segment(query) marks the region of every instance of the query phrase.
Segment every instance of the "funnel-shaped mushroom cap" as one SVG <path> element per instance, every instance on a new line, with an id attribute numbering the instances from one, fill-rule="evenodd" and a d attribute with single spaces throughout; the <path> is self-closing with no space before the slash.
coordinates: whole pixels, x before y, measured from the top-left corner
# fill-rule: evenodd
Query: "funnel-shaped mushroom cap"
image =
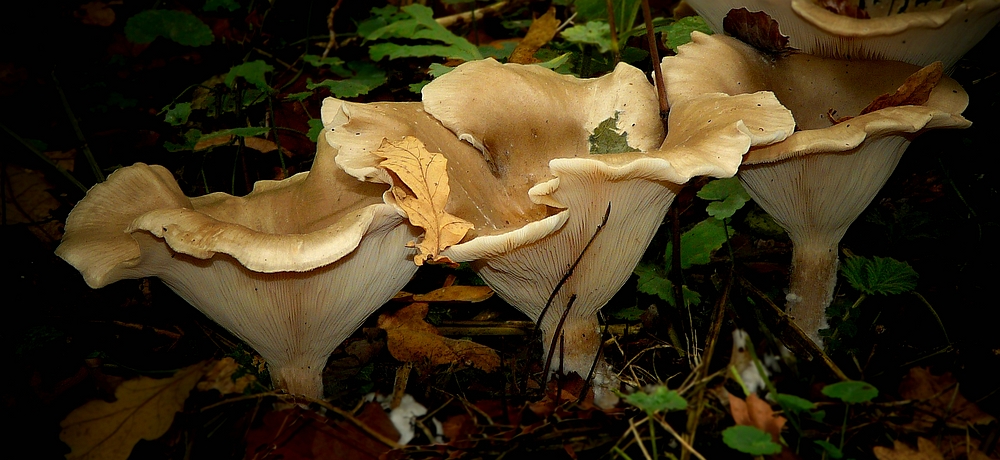
<path id="1" fill-rule="evenodd" d="M 867 4 L 867 8 L 861 8 L 870 18 L 862 19 L 838 14 L 825 8 L 822 2 L 814 0 L 755 0 L 738 2 L 726 0 L 689 0 L 689 4 L 704 18 L 717 33 L 723 33 L 723 20 L 731 9 L 746 8 L 751 12 L 764 11 L 778 22 L 782 34 L 789 36 L 789 45 L 805 53 L 840 58 L 888 60 L 900 61 L 923 66 L 940 60 L 949 73 L 959 59 L 988 33 L 1000 19 L 1000 0 L 969 0 L 958 2 L 935 0 L 924 2 L 847 2 L 854 7 L 859 3 Z"/>
<path id="2" fill-rule="evenodd" d="M 266 360 L 277 385 L 293 393 L 322 398 L 321 372 L 330 353 L 374 311 L 402 287 L 416 271 L 404 246 L 414 236 L 391 205 L 382 203 L 383 186 L 358 182 L 335 167 L 332 150 L 323 141 L 312 172 L 298 174 L 283 181 L 259 181 L 248 196 L 238 197 L 217 193 L 195 198 L 186 198 L 166 168 L 138 164 L 116 170 L 106 182 L 93 187 L 67 218 L 66 233 L 55 253 L 81 271 L 90 286 L 97 288 L 122 279 L 157 276 L 189 303 L 253 347 Z"/>
<path id="3" fill-rule="evenodd" d="M 791 108 L 800 129 L 783 142 L 750 150 L 738 175 L 752 197 L 788 231 L 794 244 L 793 275 L 789 306 L 793 313 L 800 298 L 819 296 L 820 312 L 809 325 L 798 323 L 818 342 L 818 331 L 825 324 L 822 311 L 831 299 L 836 277 L 837 245 L 849 226 L 871 201 L 888 178 L 910 141 L 921 132 L 937 128 L 965 128 L 971 123 L 960 115 L 968 103 L 967 93 L 953 80 L 944 76 L 936 85 L 924 104 L 888 107 L 857 115 L 879 96 L 893 92 L 920 68 L 909 64 L 883 61 L 846 61 L 796 54 L 772 60 L 743 43 L 729 37 L 692 34 L 693 42 L 680 48 L 679 55 L 665 59 L 669 92 L 695 87 L 732 94 L 772 89 L 786 107 Z M 830 111 L 839 116 L 859 115 L 839 123 L 831 122 Z M 822 256 L 827 260 L 817 268 L 810 261 Z M 712 69 L 704 69 L 703 62 L 718 62 Z"/>
<path id="4" fill-rule="evenodd" d="M 523 183 L 525 174 L 537 181 L 527 192 L 533 202 L 545 204 L 568 215 L 566 224 L 539 240 L 513 249 L 494 236 L 477 237 L 443 251 L 452 260 L 475 260 L 480 275 L 501 297 L 541 324 L 546 351 L 553 342 L 558 323 L 573 300 L 562 329 L 564 343 L 563 362 L 553 361 L 552 368 L 587 375 L 601 344 L 596 313 L 625 283 L 650 241 L 681 185 L 695 175 L 732 176 L 749 146 L 781 140 L 791 133 L 794 125 L 790 113 L 768 93 L 733 97 L 721 94 L 688 93 L 672 106 L 665 140 L 662 131 L 654 89 L 640 72 L 621 64 L 614 73 L 597 79 L 579 80 L 536 67 L 488 62 L 467 63 L 423 88 L 425 109 L 460 137 L 481 148 L 495 176 L 507 182 Z M 594 130 L 604 121 L 618 117 L 615 133 L 627 136 L 628 144 L 640 152 L 591 154 Z M 614 380 L 606 364 L 600 363 L 595 377 L 600 387 Z M 562 280 L 562 285 L 543 317 L 543 309 Z M 570 277 L 563 279 L 579 257 Z"/>

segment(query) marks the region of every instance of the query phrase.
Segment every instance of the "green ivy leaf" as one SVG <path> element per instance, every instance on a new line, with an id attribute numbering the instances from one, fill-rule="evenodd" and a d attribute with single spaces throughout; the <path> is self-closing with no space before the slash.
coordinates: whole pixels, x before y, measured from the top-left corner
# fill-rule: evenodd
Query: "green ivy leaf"
<path id="1" fill-rule="evenodd" d="M 816 408 L 815 403 L 800 397 L 788 394 L 778 394 L 776 399 L 783 409 L 796 413 L 810 411 Z"/>
<path id="2" fill-rule="evenodd" d="M 657 384 L 652 393 L 647 393 L 642 391 L 627 395 L 624 398 L 626 402 L 644 411 L 650 415 L 660 412 L 678 410 L 682 410 L 687 408 L 687 401 L 675 390 L 668 390 L 666 386 Z"/>
<path id="3" fill-rule="evenodd" d="M 599 21 L 591 21 L 582 25 L 578 25 L 565 29 L 561 34 L 562 38 L 571 43 L 596 45 L 600 53 L 605 53 L 609 52 L 611 48 L 610 27 L 607 22 Z"/>
<path id="4" fill-rule="evenodd" d="M 854 288 L 866 294 L 901 294 L 909 292 L 916 288 L 918 275 L 908 263 L 889 258 L 873 257 L 872 259 L 856 256 L 847 258 L 841 266 L 841 273 Z"/>
<path id="5" fill-rule="evenodd" d="M 701 16 L 689 16 L 672 23 L 667 32 L 665 43 L 666 46 L 676 53 L 679 47 L 691 41 L 691 32 L 697 31 L 709 34 L 714 33 Z"/>
<path id="6" fill-rule="evenodd" d="M 781 445 L 774 442 L 769 434 L 755 427 L 749 426 L 738 425 L 726 428 L 722 433 L 725 444 L 735 450 L 755 456 L 777 454 L 781 452 Z"/>
<path id="7" fill-rule="evenodd" d="M 589 154 L 601 154 L 631 152 L 638 152 L 639 150 L 628 145 L 628 134 L 623 130 L 619 134 L 617 125 L 619 118 L 620 112 L 616 111 L 614 115 L 603 121 L 596 127 L 593 133 L 589 136 L 590 150 Z"/>
<path id="8" fill-rule="evenodd" d="M 713 202 L 708 204 L 706 209 L 709 215 L 714 217 L 720 220 L 731 217 L 735 212 L 743 207 L 751 198 L 744 188 L 737 177 L 730 178 L 720 179 L 713 180 L 705 185 L 697 194 L 698 197 Z"/>
<path id="9" fill-rule="evenodd" d="M 323 124 L 321 119 L 308 119 L 308 125 L 310 128 L 307 134 L 308 138 L 313 142 L 317 142 L 319 136 L 322 132 L 324 128 Z"/>
<path id="10" fill-rule="evenodd" d="M 269 91 L 270 88 L 265 79 L 265 73 L 273 71 L 274 67 L 261 60 L 247 62 L 232 67 L 224 79 L 224 84 L 231 87 L 236 77 L 241 77 L 249 83 L 262 91 Z"/>
<path id="11" fill-rule="evenodd" d="M 163 37 L 183 45 L 196 47 L 211 44 L 214 39 L 211 29 L 203 22 L 192 14 L 174 10 L 147 10 L 139 13 L 129 18 L 125 26 L 125 34 L 127 39 L 132 42 L 141 44 L 150 43 L 158 37 Z"/>
<path id="12" fill-rule="evenodd" d="M 236 10 L 240 8 L 240 5 L 234 0 L 206 0 L 205 4 L 203 8 L 204 11 L 215 11 L 221 8 L 224 8 L 231 12 Z"/>
<path id="13" fill-rule="evenodd" d="M 317 83 L 307 82 L 307 89 L 312 90 L 322 87 L 328 88 L 331 93 L 337 98 L 355 97 L 367 93 L 373 89 L 385 84 L 388 80 L 385 72 L 373 64 L 366 62 L 360 61 L 347 64 L 354 72 L 354 77 L 342 80 L 327 80 Z"/>
<path id="14" fill-rule="evenodd" d="M 867 402 L 878 396 L 878 390 L 872 385 L 862 381 L 844 381 L 825 386 L 822 390 L 822 393 L 829 397 L 837 399 L 849 404 Z"/>
<path id="15" fill-rule="evenodd" d="M 694 265 L 708 264 L 713 253 L 722 247 L 727 237 L 724 222 L 713 218 L 709 218 L 702 221 L 681 235 L 681 269 L 687 269 Z M 664 260 L 668 267 L 671 263 L 672 257 L 672 247 L 668 246 Z"/>
<path id="16" fill-rule="evenodd" d="M 177 126 L 184 125 L 187 121 L 191 113 L 192 105 L 190 102 L 185 102 L 173 105 L 166 109 L 165 120 L 168 123 L 173 126 Z"/>

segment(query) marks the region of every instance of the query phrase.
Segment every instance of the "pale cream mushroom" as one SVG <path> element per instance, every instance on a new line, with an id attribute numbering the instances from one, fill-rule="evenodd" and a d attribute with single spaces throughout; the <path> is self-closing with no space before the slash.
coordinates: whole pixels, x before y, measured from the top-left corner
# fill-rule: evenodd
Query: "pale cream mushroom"
<path id="1" fill-rule="evenodd" d="M 331 352 L 412 277 L 416 269 L 404 245 L 415 236 L 393 207 L 382 201 L 384 186 L 359 182 L 336 167 L 332 148 L 322 139 L 312 170 L 281 181 L 259 181 L 245 198 L 218 193 L 188 199 L 165 168 L 140 163 L 117 170 L 103 183 L 93 187 L 67 218 L 66 232 L 56 254 L 80 270 L 89 286 L 96 288 L 124 279 L 156 276 L 190 304 L 251 346 L 265 359 L 276 387 L 317 399 L 323 396 L 322 371 Z"/>
<path id="2" fill-rule="evenodd" d="M 731 9 L 745 8 L 752 12 L 764 11 L 778 22 L 781 33 L 789 37 L 789 45 L 805 53 L 830 57 L 900 61 L 923 66 L 940 60 L 948 74 L 957 61 L 987 34 L 1000 20 L 1000 0 L 971 0 L 959 1 L 941 0 L 898 2 L 845 2 L 852 7 L 864 3 L 869 19 L 860 19 L 839 14 L 825 8 L 824 2 L 813 0 L 686 0 L 704 18 L 715 32 L 723 33 L 723 20 Z"/>
<path id="3" fill-rule="evenodd" d="M 779 143 L 750 150 L 738 175 L 753 198 L 788 231 L 793 243 L 792 272 L 787 301 L 788 312 L 813 340 L 822 344 L 819 330 L 826 327 L 825 309 L 831 302 L 836 282 L 839 243 L 850 224 L 858 217 L 889 177 L 912 138 L 929 129 L 968 127 L 971 123 L 960 115 L 969 101 L 966 93 L 955 80 L 945 77 L 936 85 L 925 104 L 883 108 L 836 124 L 829 117 L 830 110 L 838 116 L 857 115 L 878 96 L 893 92 L 920 67 L 899 62 L 838 60 L 800 54 L 774 59 L 733 38 L 694 32 L 691 43 L 680 47 L 678 55 L 663 59 L 668 91 L 719 91 L 733 95 L 764 90 L 772 90 L 795 117 L 799 131 Z M 706 68 L 705 62 L 717 63 Z"/>
<path id="4" fill-rule="evenodd" d="M 577 79 L 540 68 L 485 60 L 466 63 L 425 87 L 423 109 L 455 133 L 450 136 L 469 143 L 449 148 L 408 127 L 419 123 L 393 117 L 402 105 L 377 104 L 378 108 L 344 104 L 339 113 L 350 121 L 327 136 L 345 153 L 337 162 L 359 177 L 374 178 L 379 174 L 367 152 L 377 145 L 375 139 L 414 134 L 449 158 L 450 185 L 461 192 L 453 198 L 454 214 L 476 223 L 476 233 L 442 253 L 455 261 L 472 261 L 481 276 L 501 297 L 540 324 L 546 353 L 556 344 L 551 369 L 587 376 L 595 362 L 595 386 L 598 403 L 610 404 L 617 378 L 605 361 L 596 359 L 602 342 L 597 313 L 625 283 L 649 243 L 681 185 L 696 175 L 732 176 L 749 146 L 783 140 L 793 129 L 792 117 L 768 92 L 738 97 L 698 94 L 676 98 L 665 141 L 654 89 L 638 69 L 620 64 L 613 73 L 596 79 Z M 617 133 L 627 133 L 628 144 L 643 152 L 591 154 L 590 136 L 602 121 L 618 116 Z M 371 138 L 364 149 L 347 147 L 352 135 Z M 480 217 L 503 207 L 509 210 L 488 220 Z M 434 124 L 421 112 L 419 125 Z M 571 275 L 563 280 L 579 257 Z"/>

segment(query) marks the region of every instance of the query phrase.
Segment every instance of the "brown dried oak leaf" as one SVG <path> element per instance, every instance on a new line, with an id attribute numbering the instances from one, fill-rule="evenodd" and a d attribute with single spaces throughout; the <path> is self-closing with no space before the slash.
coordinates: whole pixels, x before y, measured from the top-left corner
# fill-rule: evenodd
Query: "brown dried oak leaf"
<path id="1" fill-rule="evenodd" d="M 448 258 L 440 255 L 441 251 L 459 242 L 474 225 L 445 211 L 450 191 L 447 173 L 447 160 L 442 154 L 429 152 L 420 140 L 408 135 L 401 142 L 395 143 L 385 140 L 375 153 L 385 158 L 379 165 L 389 172 L 393 181 L 391 191 L 400 207 L 405 211 L 411 224 L 423 229 L 425 233 L 422 240 L 414 245 L 420 252 L 413 258 L 416 264 L 421 266 L 424 262 L 439 263 L 453 263 Z"/>
<path id="2" fill-rule="evenodd" d="M 944 419 L 947 425 L 954 428 L 965 429 L 971 425 L 986 425 L 992 423 L 996 419 L 965 398 L 959 391 L 959 385 L 950 372 L 939 376 L 934 375 L 925 367 L 915 367 L 910 369 L 908 375 L 900 382 L 899 391 L 901 396 L 918 402 L 918 410 L 910 427 L 918 431 L 930 430 L 938 420 Z"/>
<path id="3" fill-rule="evenodd" d="M 774 54 L 784 54 L 794 50 L 788 46 L 789 36 L 781 35 L 779 28 L 779 24 L 765 12 L 751 12 L 745 8 L 731 9 L 723 20 L 723 28 L 726 33 L 765 53 Z"/>
<path id="4" fill-rule="evenodd" d="M 778 442 L 780 438 L 780 433 L 787 420 L 783 417 L 775 415 L 773 410 L 767 402 L 760 399 L 755 393 L 752 393 L 744 400 L 729 393 L 730 410 L 736 424 L 755 427 L 771 435 L 773 441 Z"/>
<path id="5" fill-rule="evenodd" d="M 240 365 L 231 357 L 225 357 L 220 360 L 214 362 L 202 381 L 197 384 L 197 389 L 201 391 L 217 390 L 223 395 L 238 393 L 243 393 L 247 386 L 257 379 L 253 374 L 245 373 L 239 377 L 233 378 L 236 371 L 240 369 Z"/>
<path id="6" fill-rule="evenodd" d="M 128 458 L 133 448 L 139 440 L 154 440 L 165 434 L 173 422 L 175 413 L 181 410 L 191 391 L 207 370 L 206 363 L 199 363 L 182 369 L 171 377 L 163 379 L 143 377 L 126 381 L 119 386 L 115 393 L 116 401 L 110 402 L 99 400 L 91 401 L 73 411 L 62 420 L 60 439 L 72 449 L 66 459 L 123 460 Z"/>
<path id="7" fill-rule="evenodd" d="M 549 42 L 555 35 L 559 28 L 560 22 L 556 17 L 555 12 L 555 7 L 550 7 L 548 11 L 543 15 L 533 20 L 531 25 L 524 38 L 520 41 L 508 60 L 509 63 L 531 64 L 541 61 L 533 56 L 543 46 Z"/>
<path id="8" fill-rule="evenodd" d="M 899 440 L 894 441 L 894 447 L 892 448 L 877 446 L 873 449 L 875 456 L 880 460 L 944 460 L 943 456 L 932 441 L 921 437 L 918 440 L 918 449 L 914 450 Z"/>
<path id="9" fill-rule="evenodd" d="M 453 364 L 470 366 L 489 372 L 496 370 L 500 363 L 499 357 L 493 349 L 471 341 L 446 338 L 440 335 L 436 328 L 424 320 L 428 312 L 428 303 L 416 302 L 395 312 L 381 314 L 376 325 L 387 332 L 387 346 L 393 357 L 400 361 L 433 366 L 445 364 Z"/>

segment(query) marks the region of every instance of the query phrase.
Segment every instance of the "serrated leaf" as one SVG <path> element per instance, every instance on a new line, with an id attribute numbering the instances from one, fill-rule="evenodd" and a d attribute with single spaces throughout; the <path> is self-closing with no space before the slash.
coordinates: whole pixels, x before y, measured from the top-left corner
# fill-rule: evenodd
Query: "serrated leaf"
<path id="1" fill-rule="evenodd" d="M 709 215 L 721 220 L 731 217 L 735 212 L 743 207 L 751 198 L 744 188 L 737 177 L 727 178 L 713 180 L 706 184 L 696 195 L 700 198 L 711 201 L 706 208 Z"/>
<path id="2" fill-rule="evenodd" d="M 308 138 L 313 142 L 317 142 L 319 134 L 322 133 L 324 127 L 321 119 L 308 119 L 308 125 L 310 128 L 307 134 Z"/>
<path id="3" fill-rule="evenodd" d="M 870 259 L 864 257 L 856 256 L 847 258 L 841 266 L 841 273 L 854 288 L 866 294 L 901 294 L 909 292 L 916 288 L 919 276 L 908 263 L 899 261 L 891 258 L 874 257 Z"/>
<path id="4" fill-rule="evenodd" d="M 652 264 L 646 263 L 639 263 L 634 271 L 638 278 L 637 289 L 641 292 L 650 295 L 655 295 L 670 305 L 676 307 L 673 291 L 673 284 L 659 268 Z M 700 294 L 691 290 L 686 286 L 682 286 L 682 294 L 687 305 L 699 305 L 701 299 Z"/>
<path id="5" fill-rule="evenodd" d="M 561 34 L 562 38 L 571 43 L 588 44 L 597 46 L 600 53 L 605 53 L 609 52 L 611 48 L 610 27 L 607 22 L 599 21 L 591 21 L 582 25 L 578 25 L 565 29 Z"/>
<path id="6" fill-rule="evenodd" d="M 500 366 L 500 359 L 496 351 L 486 346 L 467 340 L 452 339 L 443 337 L 434 326 L 425 321 L 428 311 L 428 303 L 416 302 L 395 312 L 380 314 L 376 325 L 387 332 L 387 347 L 394 358 L 403 362 L 425 363 L 433 366 L 442 365 L 468 365 L 490 373 Z"/>
<path id="7" fill-rule="evenodd" d="M 668 26 L 664 44 L 669 48 L 676 53 L 679 47 L 691 41 L 690 35 L 694 31 L 698 31 L 707 34 L 712 34 L 713 32 L 703 18 L 699 16 L 688 16 L 680 19 Z"/>
<path id="8" fill-rule="evenodd" d="M 675 390 L 669 390 L 665 385 L 657 385 L 651 394 L 642 391 L 627 395 L 624 398 L 626 402 L 642 410 L 651 415 L 655 413 L 669 411 L 682 410 L 687 408 L 687 401 Z"/>
<path id="9" fill-rule="evenodd" d="M 483 59 L 477 47 L 464 38 L 456 35 L 433 19 L 433 9 L 419 4 L 410 4 L 400 10 L 411 18 L 399 20 L 399 16 L 391 16 L 392 22 L 384 19 L 385 25 L 369 31 L 365 30 L 367 40 L 373 40 L 391 38 L 401 38 L 419 40 L 430 40 L 445 43 L 442 45 L 403 45 L 389 42 L 372 45 L 369 49 L 370 56 L 375 62 L 385 57 L 392 59 L 407 57 L 420 57 L 435 56 L 468 61 Z"/>
<path id="10" fill-rule="evenodd" d="M 191 113 L 192 107 L 191 109 L 192 104 L 189 102 L 185 102 L 176 104 L 168 108 L 165 115 L 165 121 L 173 126 L 179 126 L 186 123 Z"/>
<path id="11" fill-rule="evenodd" d="M 386 73 L 375 65 L 367 62 L 353 62 L 348 65 L 354 72 L 354 76 L 344 80 L 327 80 L 317 83 L 308 82 L 306 86 L 308 90 L 313 90 L 319 88 L 327 88 L 333 96 L 340 98 L 355 97 L 366 94 L 370 91 L 388 82 Z"/>
<path id="12" fill-rule="evenodd" d="M 445 66 L 445 65 L 437 63 L 430 63 L 428 70 L 428 74 L 435 78 L 439 77 L 442 75 L 446 74 L 454 69 L 454 67 Z"/>
<path id="13" fill-rule="evenodd" d="M 182 369 L 171 377 L 163 379 L 143 377 L 126 381 L 117 388 L 114 402 L 99 400 L 89 402 L 74 410 L 62 420 L 60 437 L 71 449 L 66 459 L 126 460 L 138 441 L 156 439 L 166 433 L 173 421 L 175 414 L 182 409 L 191 391 L 206 372 L 206 363 L 199 363 Z"/>
<path id="14" fill-rule="evenodd" d="M 447 258 L 440 255 L 441 251 L 459 242 L 474 225 L 448 213 L 445 210 L 450 192 L 447 173 L 447 159 L 439 153 L 430 153 L 420 140 L 408 135 L 401 142 L 395 143 L 385 140 L 375 154 L 386 158 L 378 165 L 393 174 L 392 193 L 400 207 L 405 211 L 411 224 L 424 229 L 425 233 L 420 242 L 415 245 L 419 252 L 413 259 L 418 266 L 428 261 L 435 263 L 452 263 Z"/>
<path id="15" fill-rule="evenodd" d="M 867 402 L 878 396 L 878 390 L 872 385 L 862 381 L 844 381 L 828 385 L 822 389 L 822 393 L 829 397 L 837 399 L 849 404 Z"/>
<path id="16" fill-rule="evenodd" d="M 711 255 L 725 244 L 727 236 L 724 223 L 714 218 L 710 218 L 702 221 L 681 235 L 681 269 L 687 269 L 694 265 L 708 264 L 711 260 Z M 671 264 L 672 248 L 665 253 L 665 264 Z"/>
<path id="17" fill-rule="evenodd" d="M 221 8 L 225 8 L 229 11 L 235 11 L 241 7 L 235 0 L 206 0 L 205 4 L 203 8 L 204 11 L 215 11 Z"/>
<path id="18" fill-rule="evenodd" d="M 603 121 L 596 127 L 588 139 L 590 146 L 590 154 L 601 154 L 631 152 L 638 152 L 639 150 L 628 145 L 628 133 L 623 130 L 619 133 L 617 124 L 619 119 L 620 112 L 616 111 L 614 115 Z"/>
<path id="19" fill-rule="evenodd" d="M 249 83 L 262 91 L 269 91 L 270 88 L 265 79 L 265 73 L 273 71 L 274 67 L 261 60 L 251 61 L 232 67 L 224 79 L 224 84 L 231 87 L 236 77 L 241 77 Z"/>
<path id="20" fill-rule="evenodd" d="M 726 428 L 722 433 L 723 440 L 727 446 L 738 451 L 752 455 L 766 455 L 777 454 L 781 452 L 781 446 L 773 441 L 769 434 L 755 427 L 742 425 L 737 425 Z"/>
<path id="21" fill-rule="evenodd" d="M 458 47 L 447 45 L 402 45 L 390 42 L 385 42 L 372 45 L 369 49 L 369 54 L 372 60 L 378 61 L 386 57 L 393 59 L 412 57 L 423 57 L 436 56 L 451 59 L 461 59 L 467 61 L 480 59 L 475 55 L 470 54 Z"/>
<path id="22" fill-rule="evenodd" d="M 196 47 L 212 43 L 214 39 L 211 29 L 203 22 L 192 14 L 174 10 L 147 10 L 139 13 L 129 18 L 125 26 L 125 34 L 127 39 L 134 43 L 150 43 L 158 37 L 163 37 L 183 45 Z"/>

